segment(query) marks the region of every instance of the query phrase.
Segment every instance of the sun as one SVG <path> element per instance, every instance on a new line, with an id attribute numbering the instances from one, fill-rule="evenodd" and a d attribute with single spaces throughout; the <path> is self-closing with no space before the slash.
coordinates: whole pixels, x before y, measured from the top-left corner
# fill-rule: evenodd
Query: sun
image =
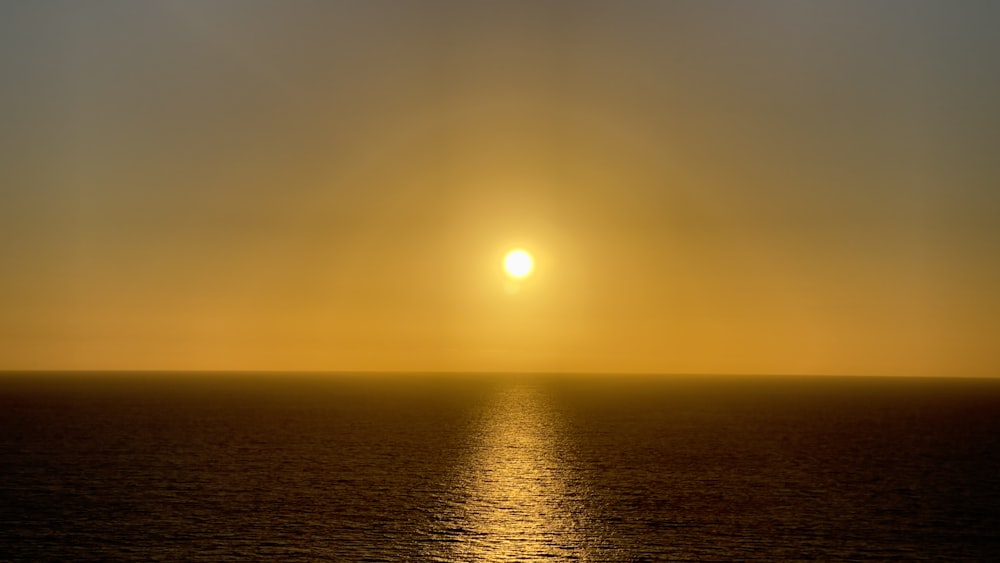
<path id="1" fill-rule="evenodd" d="M 513 278 L 522 279 L 530 275 L 534 267 L 534 263 L 533 259 L 529 253 L 520 249 L 510 250 L 505 257 L 503 263 L 505 272 Z"/>

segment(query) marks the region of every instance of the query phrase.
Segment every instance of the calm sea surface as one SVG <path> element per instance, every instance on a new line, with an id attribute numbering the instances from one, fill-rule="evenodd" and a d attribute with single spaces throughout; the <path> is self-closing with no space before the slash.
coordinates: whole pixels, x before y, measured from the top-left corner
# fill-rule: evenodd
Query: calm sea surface
<path id="1" fill-rule="evenodd" d="M 871 559 L 1000 560 L 1000 381 L 934 379 L 563 376 L 197 375 L 193 374 L 43 375 L 0 376 L 0 560 L 65 560 L 593 561 Z"/>

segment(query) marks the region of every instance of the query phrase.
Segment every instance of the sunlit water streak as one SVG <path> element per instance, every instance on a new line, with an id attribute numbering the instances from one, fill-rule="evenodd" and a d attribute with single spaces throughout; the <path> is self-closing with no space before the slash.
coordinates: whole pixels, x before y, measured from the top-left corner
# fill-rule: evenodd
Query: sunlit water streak
<path id="1" fill-rule="evenodd" d="M 437 534 L 439 540 L 429 549 L 428 558 L 445 561 L 480 561 L 589 560 L 585 496 L 566 461 L 568 443 L 559 418 L 546 401 L 546 396 L 536 387 L 523 383 L 502 388 L 488 407 L 470 456 L 455 478 L 451 510 L 440 519 Z"/>

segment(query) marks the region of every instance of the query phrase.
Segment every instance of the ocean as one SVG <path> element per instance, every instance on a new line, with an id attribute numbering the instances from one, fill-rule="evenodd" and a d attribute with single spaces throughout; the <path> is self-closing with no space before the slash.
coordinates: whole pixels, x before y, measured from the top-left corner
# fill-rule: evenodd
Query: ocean
<path id="1" fill-rule="evenodd" d="M 947 378 L 410 374 L 90 374 L 8 374 L 0 377 L 0 560 L 12 561 L 61 560 L 233 561 L 240 560 L 409 561 L 483 561 L 888 560 L 986 561 L 1000 559 L 1000 380 Z"/>

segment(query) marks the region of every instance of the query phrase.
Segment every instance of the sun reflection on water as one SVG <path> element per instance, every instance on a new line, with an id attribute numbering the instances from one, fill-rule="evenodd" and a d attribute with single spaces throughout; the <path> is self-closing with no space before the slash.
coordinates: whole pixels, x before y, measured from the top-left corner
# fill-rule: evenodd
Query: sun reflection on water
<path id="1" fill-rule="evenodd" d="M 448 561 L 575 560 L 588 561 L 583 513 L 571 473 L 562 456 L 566 448 L 564 433 L 559 430 L 559 420 L 537 388 L 523 384 L 502 389 L 484 418 L 478 442 L 471 457 L 455 482 L 455 510 L 441 521 L 446 530 L 436 543 L 433 558 Z"/>

